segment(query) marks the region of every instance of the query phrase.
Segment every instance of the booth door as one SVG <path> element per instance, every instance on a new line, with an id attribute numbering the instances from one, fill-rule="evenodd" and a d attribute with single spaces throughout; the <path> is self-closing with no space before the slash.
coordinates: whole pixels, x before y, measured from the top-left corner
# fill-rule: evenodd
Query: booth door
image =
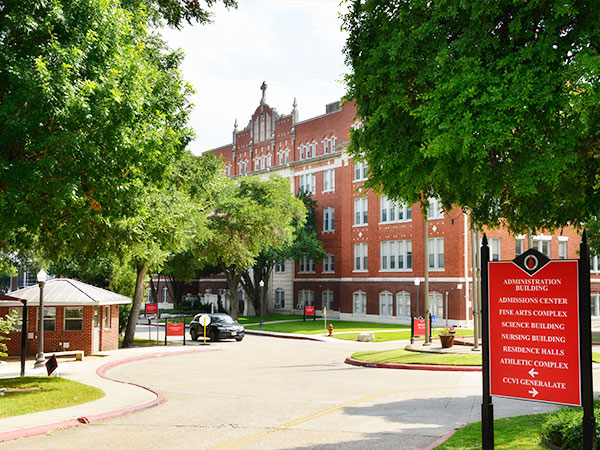
<path id="1" fill-rule="evenodd" d="M 100 351 L 100 325 L 99 308 L 97 305 L 94 309 L 94 318 L 93 341 L 93 353 L 96 353 Z"/>

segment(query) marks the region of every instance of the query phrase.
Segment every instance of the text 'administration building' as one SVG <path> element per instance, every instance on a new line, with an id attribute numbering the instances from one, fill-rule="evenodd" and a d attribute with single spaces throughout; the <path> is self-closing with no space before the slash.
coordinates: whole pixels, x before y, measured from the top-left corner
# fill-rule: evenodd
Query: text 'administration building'
<path id="1" fill-rule="evenodd" d="M 411 314 L 423 314 L 425 263 L 429 269 L 429 288 L 430 310 L 438 319 L 448 317 L 454 325 L 472 319 L 471 240 L 469 217 L 459 209 L 441 211 L 436 200 L 431 200 L 426 221 L 419 205 L 397 204 L 362 188 L 368 169 L 364 164 L 355 161 L 346 152 L 349 141 L 349 130 L 359 124 L 353 103 L 329 103 L 323 115 L 300 121 L 295 99 L 291 114 L 281 115 L 265 101 L 266 84 L 262 83 L 262 100 L 245 128 L 239 131 L 235 122 L 232 143 L 213 150 L 224 161 L 228 175 L 234 177 L 249 175 L 269 176 L 275 174 L 290 178 L 294 194 L 300 189 L 311 193 L 317 202 L 317 219 L 319 235 L 327 255 L 323 261 L 313 261 L 307 258 L 298 262 L 288 261 L 276 266 L 268 292 L 268 312 L 290 312 L 312 304 L 319 311 L 326 306 L 329 317 L 407 323 Z M 532 245 L 551 258 L 576 258 L 580 238 L 574 230 L 566 229 L 559 235 L 546 234 L 532 237 Z M 525 236 L 513 236 L 502 230 L 487 231 L 493 260 L 509 260 L 527 249 Z M 226 288 L 225 279 L 194 279 L 192 289 L 198 293 L 215 292 Z M 600 318 L 599 280 L 592 276 L 592 313 Z M 424 254 L 425 227 L 427 223 L 428 254 Z M 597 257 L 592 263 L 593 272 L 598 273 Z M 237 298 L 243 298 L 241 287 Z"/>

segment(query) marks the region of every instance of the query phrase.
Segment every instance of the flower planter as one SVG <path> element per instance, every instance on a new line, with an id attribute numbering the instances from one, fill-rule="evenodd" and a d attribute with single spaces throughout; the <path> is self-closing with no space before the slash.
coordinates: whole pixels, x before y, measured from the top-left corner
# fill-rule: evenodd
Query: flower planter
<path id="1" fill-rule="evenodd" d="M 442 348 L 449 348 L 453 346 L 454 336 L 455 338 L 454 334 L 450 335 L 440 335 L 439 337 L 441 342 Z"/>

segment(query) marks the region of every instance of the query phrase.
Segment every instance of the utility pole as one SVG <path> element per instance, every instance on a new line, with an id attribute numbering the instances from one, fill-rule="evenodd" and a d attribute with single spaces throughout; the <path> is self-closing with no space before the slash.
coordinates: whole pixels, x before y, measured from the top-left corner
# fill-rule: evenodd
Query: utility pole
<path id="1" fill-rule="evenodd" d="M 429 253 L 428 230 L 428 225 L 427 212 L 425 212 L 424 223 L 424 295 L 424 305 L 426 325 L 426 332 L 425 341 L 424 345 L 427 346 L 431 345 L 430 330 L 431 325 L 430 318 L 429 290 Z"/>
<path id="2" fill-rule="evenodd" d="M 479 293 L 477 264 L 478 258 L 478 233 L 472 229 L 471 232 L 471 256 L 472 292 L 472 310 L 474 330 L 474 344 L 473 351 L 480 351 L 479 344 L 480 335 L 479 320 L 479 306 L 480 300 Z"/>

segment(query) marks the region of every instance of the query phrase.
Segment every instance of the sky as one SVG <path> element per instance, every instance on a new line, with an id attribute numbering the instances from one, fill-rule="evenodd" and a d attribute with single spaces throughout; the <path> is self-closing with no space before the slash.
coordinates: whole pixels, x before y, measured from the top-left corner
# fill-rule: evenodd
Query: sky
<path id="1" fill-rule="evenodd" d="M 251 115 L 259 105 L 262 93 L 260 87 L 264 80 L 267 84 L 266 102 L 281 114 L 291 114 L 293 100 L 297 99 L 300 121 L 325 113 L 325 104 L 339 100 L 345 93 L 343 78 L 348 71 L 344 63 L 343 48 L 347 34 L 341 31 L 340 0 L 238 0 L 238 9 L 227 10 L 220 4 L 213 7 L 213 24 L 186 26 L 180 30 L 164 29 L 160 32 L 172 48 L 181 48 L 185 54 L 182 70 L 185 80 L 193 86 L 196 92 L 192 98 L 194 109 L 190 117 L 190 124 L 195 130 L 196 138 L 188 147 L 195 154 L 231 143 L 234 123 L 237 118 L 240 130 L 246 127 Z"/>

